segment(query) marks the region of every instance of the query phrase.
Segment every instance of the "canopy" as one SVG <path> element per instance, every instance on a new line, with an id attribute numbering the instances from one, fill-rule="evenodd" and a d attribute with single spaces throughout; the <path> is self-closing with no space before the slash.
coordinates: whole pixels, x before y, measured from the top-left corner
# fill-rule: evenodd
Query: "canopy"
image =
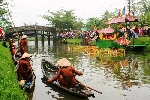
<path id="1" fill-rule="evenodd" d="M 110 27 L 106 28 L 105 28 L 101 30 L 97 30 L 98 33 L 114 33 L 114 29 Z"/>
<path id="2" fill-rule="evenodd" d="M 106 23 L 108 24 L 112 24 L 119 23 L 132 22 L 139 22 L 137 21 L 139 20 L 134 17 L 130 15 L 125 15 L 127 16 L 115 17 L 110 21 Z"/>

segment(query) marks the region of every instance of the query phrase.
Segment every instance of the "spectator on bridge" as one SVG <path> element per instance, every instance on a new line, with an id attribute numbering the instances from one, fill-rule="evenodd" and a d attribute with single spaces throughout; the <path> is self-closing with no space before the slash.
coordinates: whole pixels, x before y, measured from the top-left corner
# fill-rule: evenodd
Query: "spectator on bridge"
<path id="1" fill-rule="evenodd" d="M 25 52 L 27 52 L 27 48 L 28 42 L 26 38 L 27 38 L 27 35 L 23 35 L 21 40 L 20 41 L 20 51 L 22 56 Z"/>

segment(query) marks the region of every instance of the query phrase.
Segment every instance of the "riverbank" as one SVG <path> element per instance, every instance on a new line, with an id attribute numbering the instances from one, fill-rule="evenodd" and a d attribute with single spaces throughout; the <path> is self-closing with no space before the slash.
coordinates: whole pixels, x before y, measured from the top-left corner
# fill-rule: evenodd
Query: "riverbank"
<path id="1" fill-rule="evenodd" d="M 145 49 L 143 50 L 146 51 L 150 51 L 150 37 L 146 36 L 144 37 L 140 37 L 136 39 L 131 39 L 130 41 L 132 42 L 129 44 L 133 45 L 131 44 L 138 45 L 146 45 Z M 78 43 L 78 44 L 82 41 L 84 40 L 81 39 L 67 39 L 67 42 L 72 44 L 73 43 Z M 95 45 L 96 45 L 96 41 L 90 41 L 90 44 Z"/>
<path id="2" fill-rule="evenodd" d="M 12 57 L 10 53 L 9 48 L 6 48 L 2 46 L 2 42 L 0 42 L 0 100 L 26 100 L 27 97 L 23 90 L 21 90 L 18 84 L 17 80 L 17 76 L 16 76 L 14 68 L 15 68 L 14 63 L 13 65 Z"/>

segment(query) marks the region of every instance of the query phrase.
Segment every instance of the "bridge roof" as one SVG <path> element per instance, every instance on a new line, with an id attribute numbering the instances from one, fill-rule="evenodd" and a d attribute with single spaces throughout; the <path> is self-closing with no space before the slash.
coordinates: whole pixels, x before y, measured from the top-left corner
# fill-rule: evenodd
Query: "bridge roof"
<path id="1" fill-rule="evenodd" d="M 33 25 L 30 25 L 26 26 L 22 26 L 18 27 L 10 28 L 6 30 L 6 33 L 15 33 L 17 31 L 18 32 L 31 31 L 49 31 L 50 32 L 55 31 L 55 28 L 46 26 Z"/>

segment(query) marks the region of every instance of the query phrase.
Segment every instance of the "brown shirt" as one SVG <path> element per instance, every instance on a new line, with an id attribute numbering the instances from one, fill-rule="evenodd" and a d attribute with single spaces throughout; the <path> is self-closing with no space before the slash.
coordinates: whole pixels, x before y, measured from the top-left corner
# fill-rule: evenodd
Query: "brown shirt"
<path id="1" fill-rule="evenodd" d="M 76 83 L 75 75 L 82 75 L 82 73 L 76 70 L 71 66 L 67 66 L 69 67 L 64 67 L 60 68 L 58 72 L 57 73 L 54 78 L 53 77 L 51 81 L 55 81 L 60 77 L 62 77 L 60 81 L 63 83 L 60 83 L 66 87 L 70 87 L 74 86 L 77 82 Z"/>
<path id="2" fill-rule="evenodd" d="M 29 61 L 25 59 L 21 59 L 20 61 L 19 59 L 19 66 L 18 71 L 21 72 L 27 72 L 32 69 L 32 68 Z"/>

